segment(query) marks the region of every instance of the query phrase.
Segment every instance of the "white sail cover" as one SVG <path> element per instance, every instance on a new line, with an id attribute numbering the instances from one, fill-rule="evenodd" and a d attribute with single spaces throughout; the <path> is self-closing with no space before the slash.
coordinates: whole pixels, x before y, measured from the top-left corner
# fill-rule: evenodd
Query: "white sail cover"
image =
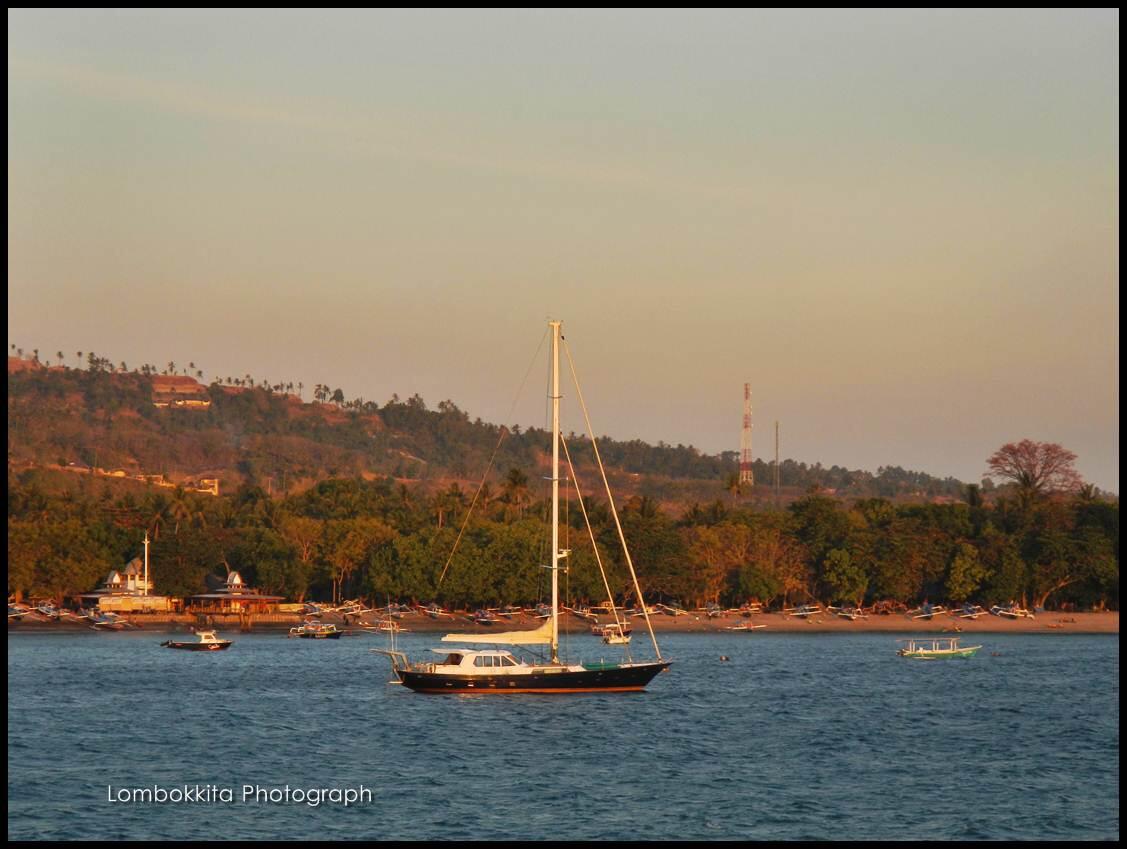
<path id="1" fill-rule="evenodd" d="M 550 645 L 552 637 L 552 626 L 551 619 L 547 618 L 538 628 L 530 630 L 492 633 L 466 634 L 448 634 L 442 637 L 442 642 L 477 643 L 482 643 L 512 645 Z"/>

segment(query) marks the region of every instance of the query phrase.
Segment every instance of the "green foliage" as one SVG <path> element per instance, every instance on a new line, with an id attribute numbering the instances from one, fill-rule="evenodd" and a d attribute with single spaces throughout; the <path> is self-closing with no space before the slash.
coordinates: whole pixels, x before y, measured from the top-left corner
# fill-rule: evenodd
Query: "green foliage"
<path id="1" fill-rule="evenodd" d="M 834 598 L 859 603 L 863 600 L 870 580 L 863 567 L 852 560 L 849 551 L 835 548 L 827 553 L 824 563 L 823 580 L 829 587 Z"/>
<path id="2" fill-rule="evenodd" d="M 156 590 L 183 597 L 205 590 L 206 577 L 234 567 L 260 588 L 296 599 L 363 596 L 468 605 L 537 602 L 546 596 L 548 559 L 543 477 L 544 430 L 483 424 L 445 400 L 431 410 L 420 396 L 383 405 L 347 401 L 324 383 L 318 387 L 323 404 L 302 405 L 267 388 L 210 386 L 211 408 L 195 411 L 153 408 L 151 374 L 111 373 L 105 360 L 91 353 L 86 370 L 27 371 L 9 375 L 9 593 L 61 597 L 95 588 L 109 571 L 137 555 L 145 529 L 151 533 Z M 722 488 L 737 459 L 733 451 L 710 457 L 690 447 L 599 439 L 611 475 L 630 493 L 619 513 L 635 566 L 649 597 L 688 603 L 799 600 L 973 600 L 986 605 L 1025 597 L 1038 604 L 1117 605 L 1119 578 L 1118 504 L 1089 487 L 1074 494 L 1023 498 L 985 484 L 979 489 L 887 466 L 872 474 L 784 461 L 779 469 L 784 487 L 830 486 L 837 492 L 813 491 L 777 513 L 756 509 L 754 490 L 733 501 Z M 219 497 L 46 469 L 62 460 L 173 475 L 223 469 L 224 493 Z M 573 492 L 561 532 L 571 550 L 563 593 L 571 600 L 603 601 L 606 593 Z M 615 601 L 637 603 L 608 504 L 592 496 L 585 502 Z M 492 477 L 482 491 L 456 552 L 451 552 L 477 487 L 462 475 L 484 469 L 496 450 Z M 573 435 L 567 440 L 580 481 L 597 480 L 583 460 L 587 439 Z M 905 496 L 948 495 L 965 501 L 908 505 Z M 772 480 L 772 468 L 756 463 L 757 480 Z"/>
<path id="3" fill-rule="evenodd" d="M 957 546 L 948 572 L 946 584 L 946 598 L 955 602 L 962 602 L 972 597 L 990 574 L 981 562 L 978 550 L 971 544 L 961 541 Z"/>

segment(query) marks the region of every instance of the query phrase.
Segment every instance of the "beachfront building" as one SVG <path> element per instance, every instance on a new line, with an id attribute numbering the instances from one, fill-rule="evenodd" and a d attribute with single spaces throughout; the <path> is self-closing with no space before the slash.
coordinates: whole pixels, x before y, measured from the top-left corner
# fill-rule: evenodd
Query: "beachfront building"
<path id="1" fill-rule="evenodd" d="M 91 607 L 104 611 L 136 613 L 141 612 L 167 612 L 173 609 L 175 603 L 168 597 L 154 594 L 149 569 L 149 557 L 148 552 L 150 541 L 146 532 L 144 540 L 144 558 L 135 558 L 121 571 L 115 570 L 111 571 L 100 588 L 78 596 L 83 607 Z"/>
<path id="2" fill-rule="evenodd" d="M 214 591 L 191 596 L 187 601 L 186 612 L 199 614 L 246 613 L 276 613 L 284 597 L 259 593 L 258 591 L 246 585 L 237 571 L 231 571 L 228 575 L 225 584 Z"/>

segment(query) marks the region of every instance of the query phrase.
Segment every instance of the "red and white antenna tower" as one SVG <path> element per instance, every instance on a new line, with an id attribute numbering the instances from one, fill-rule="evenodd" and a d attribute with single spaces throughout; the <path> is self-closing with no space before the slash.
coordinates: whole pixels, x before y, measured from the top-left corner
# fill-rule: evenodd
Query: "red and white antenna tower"
<path id="1" fill-rule="evenodd" d="M 752 410 L 750 384 L 745 383 L 744 392 L 744 407 L 743 424 L 741 436 L 741 447 L 739 483 L 745 483 L 754 486 L 754 478 L 752 458 Z"/>

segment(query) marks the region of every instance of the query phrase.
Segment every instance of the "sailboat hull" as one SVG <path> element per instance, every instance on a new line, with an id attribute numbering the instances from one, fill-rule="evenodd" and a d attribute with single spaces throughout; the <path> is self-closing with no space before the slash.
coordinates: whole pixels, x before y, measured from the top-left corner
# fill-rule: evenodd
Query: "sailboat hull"
<path id="1" fill-rule="evenodd" d="M 670 663 L 662 661 L 652 663 L 613 665 L 593 665 L 580 671 L 536 671 L 517 674 L 469 675 L 423 672 L 404 670 L 399 671 L 400 681 L 410 689 L 421 693 L 550 694 L 641 691 L 656 675 L 669 667 Z"/>

